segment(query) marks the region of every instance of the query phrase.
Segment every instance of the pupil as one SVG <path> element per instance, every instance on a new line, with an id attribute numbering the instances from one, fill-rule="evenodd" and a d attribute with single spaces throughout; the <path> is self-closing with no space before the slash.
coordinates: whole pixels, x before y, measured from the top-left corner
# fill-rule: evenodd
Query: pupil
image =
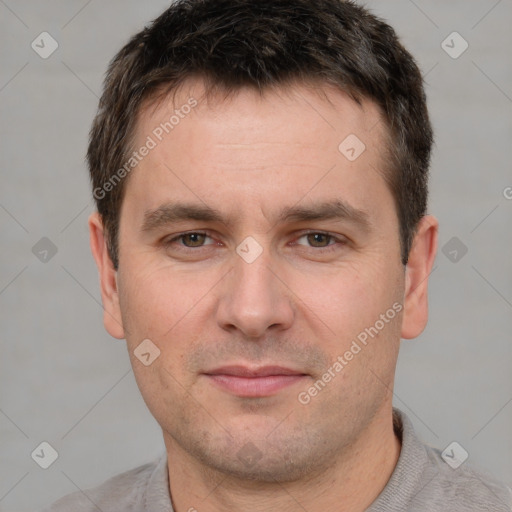
<path id="1" fill-rule="evenodd" d="M 328 239 L 329 238 L 327 235 L 318 233 L 316 234 L 309 235 L 310 237 L 310 243 L 314 246 L 323 246 Z"/>
<path id="2" fill-rule="evenodd" d="M 197 233 L 194 233 L 186 235 L 185 240 L 185 245 L 189 245 L 196 246 L 201 245 L 203 239 L 202 239 L 204 235 Z M 187 241 L 189 242 L 191 243 L 187 243 Z"/>

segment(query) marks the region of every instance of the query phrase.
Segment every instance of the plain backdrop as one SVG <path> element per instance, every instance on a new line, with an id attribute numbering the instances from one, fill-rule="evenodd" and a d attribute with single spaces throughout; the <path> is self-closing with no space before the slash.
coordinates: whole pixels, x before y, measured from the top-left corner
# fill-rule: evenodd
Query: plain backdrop
<path id="1" fill-rule="evenodd" d="M 166 1 L 100 0 L 0 0 L 0 143 L 1 147 L 0 222 L 1 236 L 0 275 L 0 511 L 24 512 L 36 509 L 72 491 L 93 486 L 112 475 L 154 459 L 164 450 L 160 429 L 147 410 L 134 381 L 124 341 L 112 340 L 103 328 L 97 272 L 88 246 L 87 216 L 94 209 L 84 160 L 88 131 L 96 109 L 107 63 L 126 41 L 170 4 Z M 426 77 L 429 106 L 436 135 L 432 167 L 430 211 L 440 219 L 440 249 L 430 281 L 430 323 L 419 339 L 401 343 L 394 403 L 410 416 L 421 438 L 442 450 L 455 440 L 469 453 L 469 461 L 511 485 L 512 481 L 512 283 L 511 254 L 512 186 L 512 31 L 512 0 L 405 0 L 371 1 L 365 4 L 394 26 L 406 46 L 416 57 Z M 58 452 L 58 459 L 47 469 L 42 469 L 30 455 L 45 440 Z M 55 52 L 44 60 L 31 46 L 46 31 L 59 45 Z M 46 263 L 37 257 L 37 242 L 48 250 Z"/>

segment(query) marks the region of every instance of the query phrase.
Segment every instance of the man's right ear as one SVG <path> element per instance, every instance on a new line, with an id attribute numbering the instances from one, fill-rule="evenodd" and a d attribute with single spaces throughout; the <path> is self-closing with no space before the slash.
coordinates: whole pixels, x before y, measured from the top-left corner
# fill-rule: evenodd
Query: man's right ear
<path id="1" fill-rule="evenodd" d="M 104 315 L 104 325 L 108 333 L 115 338 L 121 339 L 125 338 L 124 328 L 122 322 L 117 283 L 117 272 L 114 267 L 108 251 L 106 235 L 101 217 L 98 212 L 94 212 L 89 218 L 88 223 L 89 227 L 91 251 L 98 267 Z"/>

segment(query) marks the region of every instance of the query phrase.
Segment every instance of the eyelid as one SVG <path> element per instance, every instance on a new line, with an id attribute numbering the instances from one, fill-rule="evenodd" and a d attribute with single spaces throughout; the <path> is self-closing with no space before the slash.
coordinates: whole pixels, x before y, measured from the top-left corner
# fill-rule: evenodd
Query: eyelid
<path id="1" fill-rule="evenodd" d="M 318 234 L 323 235 L 329 237 L 336 242 L 343 244 L 350 242 L 345 236 L 332 233 L 327 231 L 317 230 L 305 230 L 298 235 L 295 240 L 297 240 L 306 236 L 314 234 Z M 330 244 L 324 248 L 330 247 L 336 244 Z M 314 247 L 310 247 L 317 249 L 323 249 L 321 248 Z M 301 243 L 296 245 L 302 245 Z"/>
<path id="2" fill-rule="evenodd" d="M 168 236 L 163 239 L 163 244 L 170 244 L 178 241 L 184 237 L 193 234 L 202 235 L 214 241 L 214 239 L 208 231 L 202 230 L 191 230 L 189 231 L 180 233 L 173 235 Z M 202 246 L 195 247 L 197 248 L 203 247 L 206 245 L 214 245 L 214 243 L 210 243 Z M 181 246 L 187 249 L 195 249 L 192 247 L 187 247 L 183 245 Z"/>
<path id="3" fill-rule="evenodd" d="M 299 231 L 299 236 L 302 236 L 312 234 L 319 234 L 327 236 L 331 236 L 335 238 L 336 236 L 335 234 L 327 231 L 315 229 L 307 229 Z"/>
<path id="4" fill-rule="evenodd" d="M 304 230 L 295 235 L 292 245 L 305 246 L 318 252 L 336 249 L 336 245 L 345 245 L 350 242 L 345 236 L 336 234 L 326 231 L 310 229 L 308 230 Z M 189 231 L 183 232 L 165 237 L 162 241 L 164 245 L 170 245 L 180 241 L 184 237 L 191 234 L 203 235 L 213 241 L 209 243 L 195 247 L 188 247 L 182 244 L 177 246 L 185 251 L 192 250 L 197 250 L 209 246 L 222 244 L 217 239 L 217 242 L 208 230 L 191 230 Z M 322 247 L 307 246 L 304 244 L 297 243 L 297 240 L 312 234 L 320 234 L 331 238 L 334 243 L 330 243 L 326 246 Z"/>

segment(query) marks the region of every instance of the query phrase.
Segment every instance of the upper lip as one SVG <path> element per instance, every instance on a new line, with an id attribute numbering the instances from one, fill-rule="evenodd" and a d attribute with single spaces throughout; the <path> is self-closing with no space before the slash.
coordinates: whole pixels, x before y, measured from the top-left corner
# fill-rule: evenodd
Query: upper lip
<path id="1" fill-rule="evenodd" d="M 280 375 L 305 375 L 303 372 L 280 366 L 266 366 L 255 368 L 239 365 L 233 365 L 229 366 L 225 366 L 204 372 L 208 375 L 227 375 L 245 377 L 262 377 Z"/>

